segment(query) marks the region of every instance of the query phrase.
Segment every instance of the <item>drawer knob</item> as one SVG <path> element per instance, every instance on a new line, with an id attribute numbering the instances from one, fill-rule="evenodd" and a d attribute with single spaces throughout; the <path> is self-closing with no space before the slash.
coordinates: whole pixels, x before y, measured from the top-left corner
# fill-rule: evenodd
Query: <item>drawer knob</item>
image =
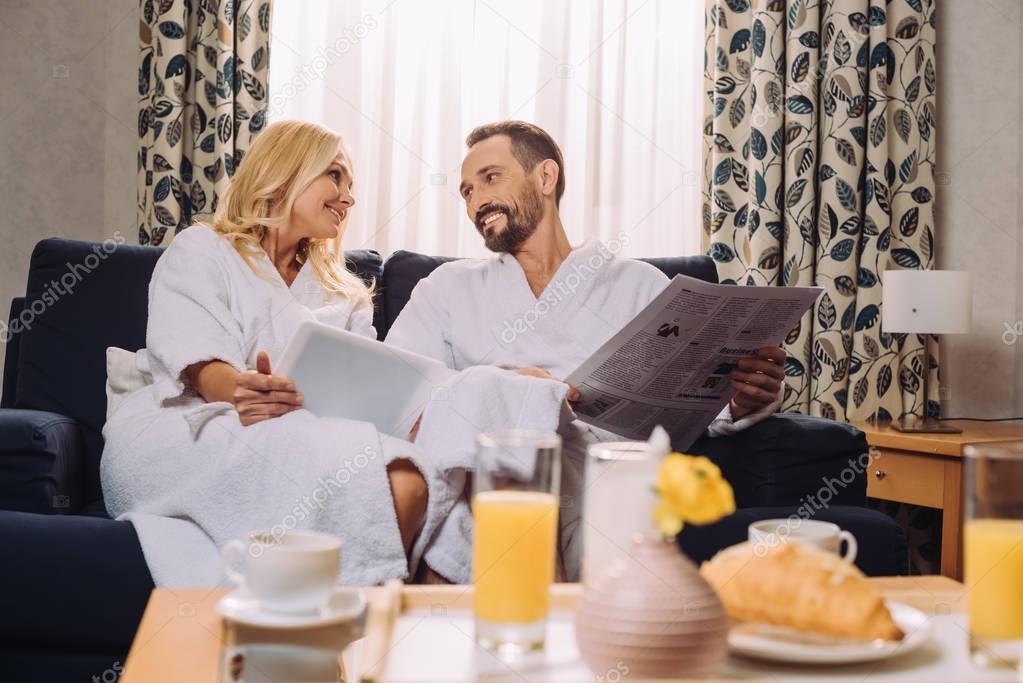
<path id="1" fill-rule="evenodd" d="M 874 474 L 876 479 L 881 480 L 882 480 L 887 476 L 885 471 L 883 470 L 877 469 Z"/>

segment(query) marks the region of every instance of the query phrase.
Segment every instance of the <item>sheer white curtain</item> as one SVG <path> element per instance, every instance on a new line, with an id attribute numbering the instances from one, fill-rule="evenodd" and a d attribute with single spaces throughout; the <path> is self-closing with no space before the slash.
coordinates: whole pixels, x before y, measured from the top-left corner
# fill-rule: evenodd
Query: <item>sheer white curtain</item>
<path id="1" fill-rule="evenodd" d="M 346 248 L 375 248 L 385 255 L 399 248 L 440 255 L 479 256 L 486 252 L 457 192 L 465 136 L 477 125 L 508 118 L 528 120 L 548 130 L 563 148 L 567 186 L 560 211 L 573 245 L 591 237 L 625 239 L 624 255 L 638 256 L 696 254 L 700 247 L 700 160 L 702 140 L 703 0 L 444 0 L 288 0 L 275 3 L 271 29 L 270 120 L 295 118 L 322 123 L 343 134 L 354 160 L 357 201 L 345 239 Z"/>

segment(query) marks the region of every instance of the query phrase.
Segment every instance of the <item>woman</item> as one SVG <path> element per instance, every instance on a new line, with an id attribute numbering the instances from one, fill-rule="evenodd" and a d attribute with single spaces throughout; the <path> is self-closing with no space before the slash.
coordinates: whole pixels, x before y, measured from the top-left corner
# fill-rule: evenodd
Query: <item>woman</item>
<path id="1" fill-rule="evenodd" d="M 107 422 L 101 472 L 106 504 L 111 515 L 134 522 L 156 585 L 210 585 L 221 581 L 216 547 L 251 530 L 266 529 L 278 534 L 294 526 L 331 531 L 343 536 L 342 577 L 346 584 L 372 584 L 415 572 L 426 545 L 460 493 L 446 490 L 442 470 L 409 441 L 378 433 L 367 423 L 316 417 L 302 409 L 302 397 L 288 378 L 272 375 L 270 359 L 279 357 L 300 322 L 313 319 L 373 338 L 371 290 L 343 266 L 340 243 L 348 213 L 354 205 L 352 168 L 338 135 L 317 125 L 283 121 L 269 127 L 256 138 L 234 177 L 211 225 L 196 225 L 180 233 L 158 262 L 150 285 L 147 348 L 137 354 L 139 370 L 152 374 L 152 385 L 128 396 Z M 358 387 L 338 387 L 338 391 L 358 391 Z"/>

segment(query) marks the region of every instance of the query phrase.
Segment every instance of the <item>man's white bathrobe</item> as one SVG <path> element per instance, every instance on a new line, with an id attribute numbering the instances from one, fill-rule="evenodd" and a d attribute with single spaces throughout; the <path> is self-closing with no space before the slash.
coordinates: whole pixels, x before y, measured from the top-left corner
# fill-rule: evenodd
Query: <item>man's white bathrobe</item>
<path id="1" fill-rule="evenodd" d="M 481 365 L 494 365 L 512 368 L 535 366 L 547 371 L 555 378 L 564 379 L 653 300 L 670 281 L 658 268 L 640 261 L 619 257 L 595 239 L 571 251 L 543 292 L 535 297 L 516 258 L 503 252 L 486 259 L 466 259 L 444 263 L 416 285 L 407 304 L 388 332 L 385 342 L 435 358 L 458 370 Z M 585 440 L 622 438 L 576 421 L 573 426 L 584 433 L 582 441 L 574 434 L 566 438 L 562 474 L 563 504 L 561 510 L 562 545 L 566 556 L 566 569 L 571 579 L 578 549 L 575 539 L 580 513 Z M 734 422 L 727 407 L 707 430 L 713 436 L 734 433 L 776 411 L 781 397 L 768 408 Z"/>
<path id="2" fill-rule="evenodd" d="M 181 372 L 193 363 L 217 359 L 240 371 L 253 370 L 260 350 L 277 360 L 300 322 L 312 319 L 375 338 L 371 307 L 330 296 L 305 266 L 288 288 L 265 255 L 259 254 L 257 274 L 227 241 L 205 226 L 193 226 L 179 234 L 157 263 L 150 286 L 147 348 L 136 355 L 137 368 L 149 383 L 123 399 L 105 425 L 101 478 L 108 513 L 134 523 L 148 564 L 157 586 L 215 586 L 223 580 L 217 547 L 254 529 L 279 533 L 294 527 L 332 532 L 343 537 L 342 581 L 363 586 L 409 575 L 428 546 L 437 542 L 435 531 L 462 494 L 460 474 L 471 466 L 474 433 L 481 428 L 555 428 L 566 390 L 549 381 L 518 382 L 518 376 L 499 370 L 459 373 L 439 410 L 427 407 L 417 444 L 378 432 L 371 423 L 318 417 L 303 409 L 244 428 L 230 402 L 207 402 L 181 382 Z M 397 457 L 414 461 L 428 483 L 429 509 L 410 564 L 402 547 L 386 466 Z M 479 393 L 499 393 L 516 401 L 505 406 L 473 409 L 451 419 L 445 414 L 451 402 L 468 402 Z M 467 568 L 455 577 L 466 581 L 469 551 L 466 539 L 453 539 L 444 553 Z M 359 387 L 339 387 L 338 391 L 358 391 Z"/>

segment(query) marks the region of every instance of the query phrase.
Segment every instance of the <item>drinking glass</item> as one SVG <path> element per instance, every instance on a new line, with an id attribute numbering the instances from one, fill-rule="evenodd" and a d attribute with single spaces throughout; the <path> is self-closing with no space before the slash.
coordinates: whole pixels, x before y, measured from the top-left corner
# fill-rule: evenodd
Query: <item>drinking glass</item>
<path id="1" fill-rule="evenodd" d="M 500 653 L 511 654 L 542 648 L 545 640 L 550 588 L 555 572 L 561 439 L 558 435 L 515 430 L 480 434 L 477 440 L 478 449 L 472 501 L 474 526 L 473 565 L 475 628 L 477 644 Z"/>
<path id="2" fill-rule="evenodd" d="M 966 493 L 964 536 L 964 565 L 968 604 L 971 658 L 976 665 L 986 668 L 1006 668 L 1016 670 L 1023 668 L 1023 441 L 968 446 L 964 449 L 965 459 Z"/>
<path id="3" fill-rule="evenodd" d="M 603 442 L 589 446 L 585 469 L 585 492 L 583 502 L 583 521 L 582 574 L 583 580 L 590 580 L 604 573 L 619 560 L 626 559 L 635 534 L 655 530 L 653 512 L 658 498 L 654 486 L 661 458 L 652 455 L 648 442 L 632 441 L 628 442 Z"/>

